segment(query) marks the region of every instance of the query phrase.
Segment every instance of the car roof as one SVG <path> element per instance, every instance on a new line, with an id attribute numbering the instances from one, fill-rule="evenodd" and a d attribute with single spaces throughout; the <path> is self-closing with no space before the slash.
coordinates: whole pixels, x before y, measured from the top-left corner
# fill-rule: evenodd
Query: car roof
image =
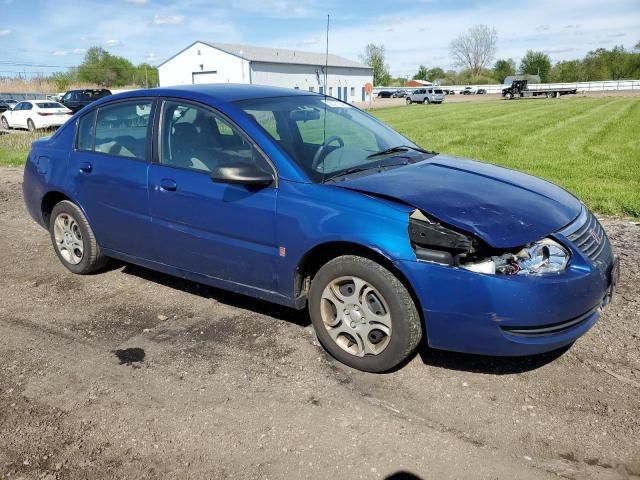
<path id="1" fill-rule="evenodd" d="M 273 97 L 319 95 L 319 94 L 303 90 L 298 90 L 287 88 L 258 85 L 224 83 L 224 84 L 189 85 L 148 89 L 132 90 L 111 96 L 104 99 L 99 99 L 100 103 L 120 98 L 136 97 L 143 96 L 176 96 L 195 99 L 197 98 L 208 97 L 213 100 L 221 102 L 232 102 L 244 100 Z"/>

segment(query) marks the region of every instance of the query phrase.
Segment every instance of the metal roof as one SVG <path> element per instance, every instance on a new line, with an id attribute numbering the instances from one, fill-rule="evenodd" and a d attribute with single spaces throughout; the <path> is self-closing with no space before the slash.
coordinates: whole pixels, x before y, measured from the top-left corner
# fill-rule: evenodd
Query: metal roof
<path id="1" fill-rule="evenodd" d="M 197 41 L 190 45 L 188 48 L 196 43 L 200 43 L 252 62 L 277 63 L 321 66 L 325 65 L 325 54 L 323 53 L 274 48 L 260 47 L 249 45 L 214 42 Z M 371 67 L 330 53 L 327 60 L 328 67 L 342 67 L 371 70 Z M 168 59 L 163 64 L 180 54 L 182 51 Z"/>

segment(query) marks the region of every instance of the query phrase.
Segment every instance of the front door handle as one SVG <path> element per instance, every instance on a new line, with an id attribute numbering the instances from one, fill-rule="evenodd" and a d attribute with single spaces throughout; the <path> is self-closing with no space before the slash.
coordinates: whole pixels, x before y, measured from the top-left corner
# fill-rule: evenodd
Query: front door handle
<path id="1" fill-rule="evenodd" d="M 162 179 L 160 182 L 160 189 L 166 191 L 174 191 L 177 189 L 177 185 L 175 181 L 171 179 Z"/>
<path id="2" fill-rule="evenodd" d="M 92 170 L 92 164 L 89 162 L 81 162 L 79 166 L 79 168 L 81 172 L 90 173 Z"/>

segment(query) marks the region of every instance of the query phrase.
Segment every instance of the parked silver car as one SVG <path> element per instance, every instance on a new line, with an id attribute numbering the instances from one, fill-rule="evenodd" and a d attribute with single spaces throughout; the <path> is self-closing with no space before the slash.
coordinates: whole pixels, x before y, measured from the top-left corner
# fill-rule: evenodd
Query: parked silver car
<path id="1" fill-rule="evenodd" d="M 443 90 L 439 88 L 421 88 L 415 90 L 409 95 L 406 98 L 406 103 L 409 105 L 413 103 L 422 103 L 426 104 L 435 103 L 439 104 L 443 102 L 445 98 L 445 94 Z"/>

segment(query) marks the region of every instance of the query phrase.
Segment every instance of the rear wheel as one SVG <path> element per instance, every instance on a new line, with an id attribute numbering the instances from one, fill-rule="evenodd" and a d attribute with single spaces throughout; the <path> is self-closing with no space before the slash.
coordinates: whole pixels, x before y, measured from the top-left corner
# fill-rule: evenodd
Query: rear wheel
<path id="1" fill-rule="evenodd" d="M 412 103 L 412 102 L 411 98 L 407 97 L 406 99 L 406 103 L 407 105 L 411 105 Z"/>
<path id="2" fill-rule="evenodd" d="M 6 117 L 3 116 L 1 119 L 2 128 L 6 130 L 8 130 L 10 127 L 6 118 Z"/>
<path id="3" fill-rule="evenodd" d="M 50 236 L 56 254 L 64 266 L 73 273 L 80 274 L 86 274 L 91 273 L 105 266 L 109 258 L 102 255 L 94 234 L 84 214 L 74 203 L 65 200 L 58 203 L 54 208 L 50 217 Z"/>
<path id="4" fill-rule="evenodd" d="M 319 341 L 332 356 L 349 366 L 363 371 L 376 372 L 388 371 L 406 360 L 419 344 L 422 334 L 420 317 L 410 294 L 401 282 L 388 270 L 372 260 L 362 257 L 349 255 L 332 259 L 320 269 L 313 280 L 309 296 L 309 308 L 311 319 Z"/>
<path id="5" fill-rule="evenodd" d="M 30 119 L 28 119 L 27 122 L 27 126 L 29 131 L 31 132 L 35 132 L 36 128 L 34 122 Z"/>
<path id="6" fill-rule="evenodd" d="M 428 98 L 424 98 L 426 99 L 423 101 L 423 104 L 429 104 L 431 103 L 429 99 Z"/>

